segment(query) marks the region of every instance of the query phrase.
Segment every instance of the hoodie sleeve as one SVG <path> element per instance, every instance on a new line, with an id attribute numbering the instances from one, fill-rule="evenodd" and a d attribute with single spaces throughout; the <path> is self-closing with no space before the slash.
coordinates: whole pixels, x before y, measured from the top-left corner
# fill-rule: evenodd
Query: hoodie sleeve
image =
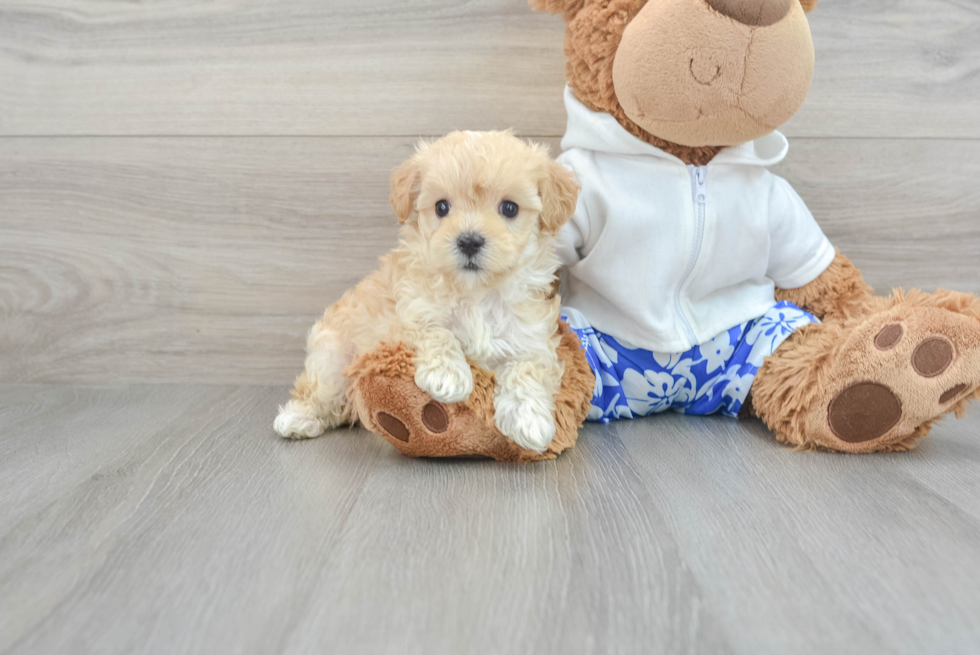
<path id="1" fill-rule="evenodd" d="M 803 201 L 786 180 L 774 174 L 770 202 L 769 215 L 770 251 L 767 275 L 779 288 L 792 289 L 802 287 L 816 279 L 830 266 L 835 256 L 835 249 L 822 231 Z"/>
<path id="2" fill-rule="evenodd" d="M 572 217 L 561 229 L 555 237 L 556 254 L 563 266 L 572 266 L 582 259 L 581 250 L 588 241 L 590 227 L 586 203 L 587 187 L 588 182 L 580 177 L 574 164 L 575 160 L 571 153 L 565 153 L 556 160 L 577 175 L 581 188 L 575 212 Z"/>

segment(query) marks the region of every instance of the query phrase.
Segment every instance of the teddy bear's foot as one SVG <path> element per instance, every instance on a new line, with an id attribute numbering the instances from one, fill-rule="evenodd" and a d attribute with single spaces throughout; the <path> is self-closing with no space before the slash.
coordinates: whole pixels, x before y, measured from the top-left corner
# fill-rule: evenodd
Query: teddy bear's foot
<path id="1" fill-rule="evenodd" d="M 419 388 L 414 381 L 414 354 L 402 344 L 385 344 L 358 359 L 345 373 L 352 380 L 349 394 L 358 419 L 367 429 L 380 435 L 403 454 L 412 457 L 486 457 L 504 461 L 534 461 L 554 458 L 564 448 L 574 444 L 576 424 L 563 443 L 543 453 L 523 449 L 494 428 L 493 413 L 494 375 L 472 365 L 474 390 L 467 401 L 460 403 L 440 403 Z"/>
<path id="2" fill-rule="evenodd" d="M 779 439 L 804 447 L 817 447 L 846 452 L 875 452 L 910 449 L 916 440 L 928 434 L 933 423 L 948 412 L 961 413 L 980 387 L 980 302 L 973 296 L 950 292 L 897 294 L 877 312 L 848 326 L 833 324 L 814 326 L 786 343 L 790 348 L 774 357 L 771 371 L 768 360 L 761 372 L 762 409 L 756 394 L 757 410 L 776 431 Z M 799 368 L 783 382 L 792 385 L 774 393 L 778 377 Z M 784 411 L 773 404 L 785 402 Z"/>
<path id="3" fill-rule="evenodd" d="M 839 450 L 862 452 L 905 449 L 927 434 L 933 422 L 956 408 L 975 393 L 980 383 L 980 319 L 940 307 L 901 304 L 872 316 L 856 327 L 846 340 L 830 372 L 826 390 L 808 419 L 807 432 L 817 442 Z"/>
<path id="4" fill-rule="evenodd" d="M 494 440 L 493 426 L 487 424 L 471 409 L 460 403 L 444 404 L 433 399 L 409 379 L 376 375 L 360 379 L 357 384 L 359 418 L 365 427 L 383 437 L 398 450 L 409 456 L 442 457 L 482 455 L 485 448 Z"/>
<path id="5" fill-rule="evenodd" d="M 588 413 L 594 385 L 594 377 L 577 337 L 565 322 L 559 322 L 560 341 L 556 352 L 565 369 L 561 387 L 555 400 L 554 422 L 556 430 L 553 440 L 542 453 L 523 448 L 506 437 L 494 425 L 495 375 L 472 364 L 473 390 L 468 399 L 460 403 L 443 403 L 436 401 L 415 384 L 415 354 L 403 344 L 384 344 L 360 356 L 343 374 L 351 381 L 348 389 L 351 411 L 366 428 L 380 435 L 403 454 L 414 457 L 487 457 L 502 461 L 528 462 L 552 459 L 575 444 L 578 430 Z"/>

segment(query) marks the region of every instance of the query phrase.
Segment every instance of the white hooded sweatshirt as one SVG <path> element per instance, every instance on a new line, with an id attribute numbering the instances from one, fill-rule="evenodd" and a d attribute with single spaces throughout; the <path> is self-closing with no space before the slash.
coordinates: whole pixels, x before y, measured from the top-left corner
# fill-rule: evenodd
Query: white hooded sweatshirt
<path id="1" fill-rule="evenodd" d="M 818 277 L 832 263 L 836 252 L 802 201 L 787 182 L 764 168 L 782 161 L 789 147 L 784 136 L 777 131 L 753 142 L 723 150 L 705 167 L 686 166 L 681 160 L 631 135 L 610 115 L 591 112 L 567 88 L 564 95 L 569 121 L 559 160 L 576 174 L 582 189 L 575 215 L 557 236 L 559 256 L 566 267 L 562 288 L 563 305 L 579 310 L 597 330 L 639 348 L 659 353 L 680 353 L 707 342 L 728 329 L 763 315 L 776 304 L 773 288 L 801 288 Z"/>

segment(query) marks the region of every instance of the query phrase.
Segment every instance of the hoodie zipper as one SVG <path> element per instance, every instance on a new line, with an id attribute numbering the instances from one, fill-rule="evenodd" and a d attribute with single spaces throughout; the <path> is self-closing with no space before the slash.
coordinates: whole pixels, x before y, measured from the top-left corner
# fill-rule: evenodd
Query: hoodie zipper
<path id="1" fill-rule="evenodd" d="M 707 200 L 706 183 L 707 170 L 706 166 L 688 166 L 692 181 L 694 212 L 696 225 L 694 242 L 692 246 L 690 259 L 688 267 L 677 290 L 676 299 L 676 310 L 682 321 L 692 345 L 697 345 L 697 338 L 690 321 L 683 308 L 681 300 L 681 294 L 693 272 L 701 252 L 704 234 L 706 205 Z"/>

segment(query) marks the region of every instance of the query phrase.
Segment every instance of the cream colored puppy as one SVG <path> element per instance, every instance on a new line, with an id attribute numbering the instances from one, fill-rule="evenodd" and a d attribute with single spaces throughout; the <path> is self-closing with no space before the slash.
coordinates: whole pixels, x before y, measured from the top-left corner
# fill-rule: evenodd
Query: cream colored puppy
<path id="1" fill-rule="evenodd" d="M 420 144 L 415 156 L 398 167 L 391 178 L 391 202 L 403 226 L 398 247 L 381 258 L 381 267 L 328 309 L 309 334 L 305 372 L 298 377 L 292 399 L 280 411 L 274 427 L 283 437 L 306 438 L 319 436 L 327 429 L 356 420 L 348 400 L 344 369 L 359 354 L 371 350 L 383 341 L 407 343 L 416 352 L 416 384 L 439 402 L 454 403 L 468 399 L 474 385 L 467 357 L 496 376 L 495 423 L 499 430 L 524 448 L 542 451 L 554 438 L 554 401 L 563 372 L 556 355 L 556 327 L 560 302 L 551 289 L 559 264 L 550 239 L 574 212 L 579 189 L 568 171 L 548 157 L 546 148 L 525 143 L 508 132 L 456 132 L 432 144 Z"/>

